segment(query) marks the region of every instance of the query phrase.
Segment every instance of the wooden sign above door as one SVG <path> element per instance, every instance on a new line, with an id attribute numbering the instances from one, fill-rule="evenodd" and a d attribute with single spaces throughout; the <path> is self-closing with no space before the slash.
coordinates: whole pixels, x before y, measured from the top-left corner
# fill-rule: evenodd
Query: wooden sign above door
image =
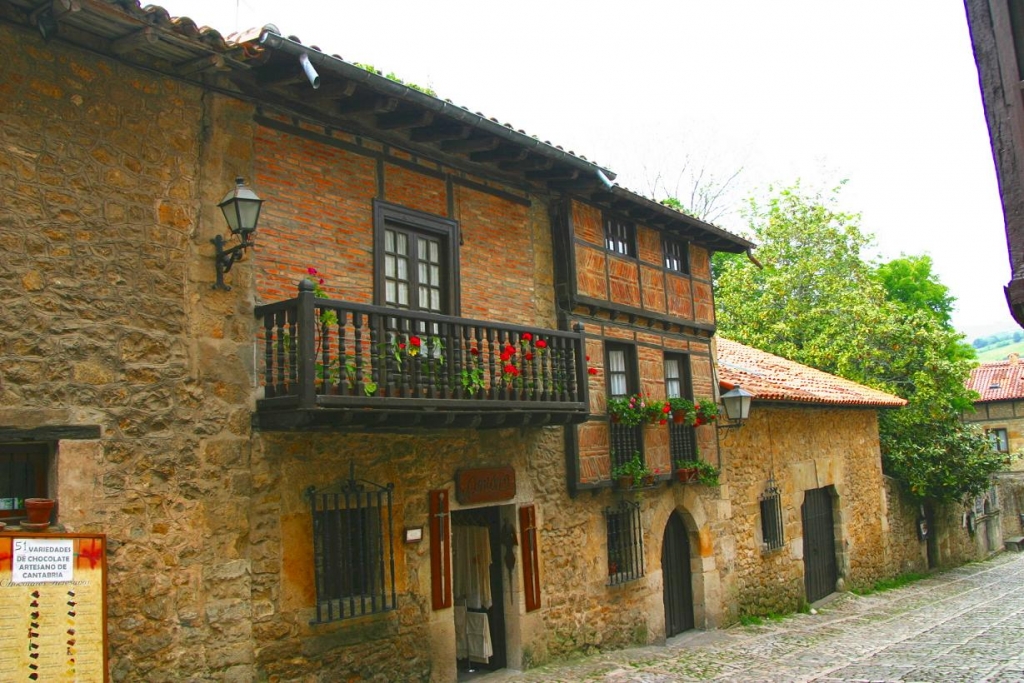
<path id="1" fill-rule="evenodd" d="M 514 468 L 510 466 L 489 468 L 459 469 L 456 474 L 456 497 L 460 504 L 473 504 L 511 500 L 516 496 L 516 480 Z"/>

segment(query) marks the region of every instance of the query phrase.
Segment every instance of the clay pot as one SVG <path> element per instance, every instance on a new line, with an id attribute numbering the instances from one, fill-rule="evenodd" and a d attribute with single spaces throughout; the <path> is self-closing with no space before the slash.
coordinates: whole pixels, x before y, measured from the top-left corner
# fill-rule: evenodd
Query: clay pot
<path id="1" fill-rule="evenodd" d="M 39 498 L 26 498 L 25 503 L 29 524 L 36 525 L 49 524 L 51 515 L 55 502 L 53 499 Z"/>
<path id="2" fill-rule="evenodd" d="M 698 481 L 698 472 L 696 468 L 680 468 L 675 471 L 678 480 L 683 483 L 692 483 Z"/>

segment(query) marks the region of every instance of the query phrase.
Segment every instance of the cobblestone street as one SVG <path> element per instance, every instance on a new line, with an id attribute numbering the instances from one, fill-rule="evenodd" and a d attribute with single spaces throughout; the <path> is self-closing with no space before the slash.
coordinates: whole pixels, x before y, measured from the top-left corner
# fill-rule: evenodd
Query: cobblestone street
<path id="1" fill-rule="evenodd" d="M 690 632 L 670 639 L 667 645 L 633 648 L 585 658 L 566 664 L 539 668 L 523 673 L 505 671 L 477 679 L 477 683 L 563 681 L 645 682 L 698 681 L 811 681 L 1024 682 L 1024 554 L 1004 553 L 990 560 L 950 570 L 900 589 L 863 597 L 844 593 L 812 614 L 801 614 L 759 626 L 739 626 L 712 632 Z"/>

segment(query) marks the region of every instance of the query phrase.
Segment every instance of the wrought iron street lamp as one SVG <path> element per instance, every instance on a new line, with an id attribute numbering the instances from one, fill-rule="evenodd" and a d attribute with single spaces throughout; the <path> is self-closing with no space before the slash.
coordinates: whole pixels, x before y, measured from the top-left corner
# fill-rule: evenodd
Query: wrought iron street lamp
<path id="1" fill-rule="evenodd" d="M 726 415 L 730 422 L 728 425 L 719 425 L 720 428 L 737 428 L 742 426 L 748 418 L 752 399 L 754 395 L 736 384 L 733 389 L 726 393 L 721 395 L 721 400 L 723 404 Z"/>
<path id="2" fill-rule="evenodd" d="M 231 270 L 232 266 L 243 258 L 245 250 L 253 246 L 260 212 L 263 201 L 246 185 L 242 177 L 236 177 L 236 187 L 231 190 L 218 205 L 221 209 L 229 226 L 232 235 L 239 237 L 241 243 L 228 249 L 224 249 L 225 239 L 221 234 L 211 240 L 216 250 L 216 283 L 212 286 L 216 289 L 229 290 L 230 286 L 224 284 L 223 275 Z"/>

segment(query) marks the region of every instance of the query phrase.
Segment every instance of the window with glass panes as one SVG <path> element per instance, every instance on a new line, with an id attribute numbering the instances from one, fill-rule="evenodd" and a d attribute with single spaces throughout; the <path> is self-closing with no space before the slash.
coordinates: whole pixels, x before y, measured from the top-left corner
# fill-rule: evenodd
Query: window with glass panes
<path id="1" fill-rule="evenodd" d="M 1004 453 L 1009 452 L 1008 435 L 1007 429 L 1003 428 L 987 429 L 987 435 L 993 450 Z"/>
<path id="2" fill-rule="evenodd" d="M 636 257 L 636 251 L 635 226 L 631 223 L 609 216 L 605 216 L 605 231 L 606 247 L 609 251 L 625 256 Z"/>
<path id="3" fill-rule="evenodd" d="M 457 278 L 458 258 L 457 222 L 379 201 L 374 201 L 377 286 L 375 300 L 380 304 L 400 309 L 458 315 L 458 282 Z"/>
<path id="4" fill-rule="evenodd" d="M 689 273 L 688 255 L 688 247 L 686 243 L 672 238 L 666 238 L 663 243 L 665 258 L 665 268 L 671 271 L 683 274 Z"/>
<path id="5" fill-rule="evenodd" d="M 419 234 L 412 230 L 388 225 L 384 232 L 384 259 L 385 305 L 401 308 L 434 312 L 444 312 L 443 305 L 444 296 L 442 242 L 440 238 Z"/>

